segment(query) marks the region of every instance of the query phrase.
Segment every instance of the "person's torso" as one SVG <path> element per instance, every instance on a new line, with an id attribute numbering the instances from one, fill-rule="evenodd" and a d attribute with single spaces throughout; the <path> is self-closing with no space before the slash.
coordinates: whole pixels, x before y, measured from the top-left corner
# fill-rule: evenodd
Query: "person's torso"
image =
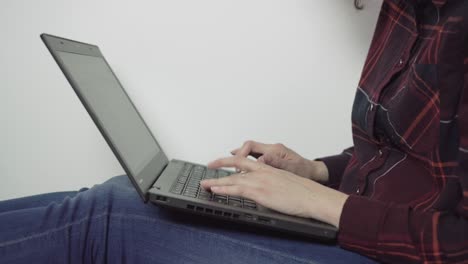
<path id="1" fill-rule="evenodd" d="M 354 146 L 354 153 L 345 171 L 340 188 L 343 192 L 371 197 L 382 201 L 409 204 L 420 209 L 435 208 L 442 209 L 454 206 L 460 191 L 458 179 L 452 172 L 457 165 L 456 159 L 458 150 L 457 110 L 460 94 L 463 88 L 466 68 L 464 59 L 467 33 L 468 2 L 463 0 L 450 0 L 444 5 L 438 6 L 429 1 L 425 1 L 416 8 L 414 1 L 388 0 L 383 3 L 375 34 L 356 94 L 352 115 L 352 123 Z"/>

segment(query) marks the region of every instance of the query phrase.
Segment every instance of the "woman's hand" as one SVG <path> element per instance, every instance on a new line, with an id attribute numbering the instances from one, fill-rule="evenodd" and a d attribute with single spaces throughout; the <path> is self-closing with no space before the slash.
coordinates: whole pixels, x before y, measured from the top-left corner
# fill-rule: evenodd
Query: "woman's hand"
<path id="1" fill-rule="evenodd" d="M 208 167 L 214 169 L 225 167 L 232 167 L 244 172 L 219 179 L 213 179 L 205 180 L 201 182 L 202 187 L 217 194 L 224 195 L 241 196 L 253 200 L 259 204 L 266 207 L 285 214 L 308 218 L 313 218 L 333 225 L 338 227 L 342 209 L 345 202 L 348 196 L 347 195 L 286 171 L 274 168 L 268 165 L 241 157 L 230 157 L 217 160 L 209 164 Z"/>
<path id="2" fill-rule="evenodd" d="M 328 182 L 328 170 L 323 162 L 317 161 L 312 161 L 304 158 L 292 150 L 281 144 L 266 144 L 253 141 L 246 141 L 241 148 L 232 151 L 231 154 L 238 157 L 244 157 L 251 156 L 257 159 L 258 162 L 264 163 L 278 169 L 285 170 L 297 175 L 319 182 L 324 183 Z"/>

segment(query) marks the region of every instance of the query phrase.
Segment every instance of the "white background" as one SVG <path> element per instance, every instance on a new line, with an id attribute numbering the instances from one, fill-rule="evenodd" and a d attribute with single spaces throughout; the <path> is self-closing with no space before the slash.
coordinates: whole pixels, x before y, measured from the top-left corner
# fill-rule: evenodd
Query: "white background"
<path id="1" fill-rule="evenodd" d="M 169 157 L 204 163 L 224 155 L 248 138 L 271 143 L 281 142 L 309 158 L 338 153 L 352 144 L 350 118 L 353 97 L 376 22 L 382 0 L 366 0 L 366 10 L 360 12 L 353 9 L 353 0 L 170 0 L 133 1 L 113 0 L 100 1 L 86 0 L 75 1 L 53 0 L 1 0 L 0 9 L 0 200 L 51 191 L 72 190 L 102 182 L 124 172 L 38 36 L 44 32 L 99 45 L 104 54 Z"/>

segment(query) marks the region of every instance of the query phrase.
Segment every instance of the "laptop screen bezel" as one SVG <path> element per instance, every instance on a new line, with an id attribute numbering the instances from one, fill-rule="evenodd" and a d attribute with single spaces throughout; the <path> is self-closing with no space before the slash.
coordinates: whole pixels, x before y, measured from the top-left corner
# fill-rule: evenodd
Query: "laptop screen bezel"
<path id="1" fill-rule="evenodd" d="M 107 61 L 102 54 L 98 46 L 46 34 L 41 34 L 41 38 L 57 63 L 88 113 L 102 135 L 121 165 L 134 186 L 137 190 L 143 201 L 148 202 L 148 191 L 157 179 L 168 163 L 168 159 L 158 142 L 128 95 Z M 122 156 L 112 139 L 107 133 L 99 119 L 94 112 L 92 107 L 82 95 L 78 85 L 74 80 L 71 74 L 60 57 L 58 52 L 63 52 L 102 58 L 111 71 L 139 117 L 160 150 L 142 170 L 136 175 L 133 174 L 125 160 Z"/>

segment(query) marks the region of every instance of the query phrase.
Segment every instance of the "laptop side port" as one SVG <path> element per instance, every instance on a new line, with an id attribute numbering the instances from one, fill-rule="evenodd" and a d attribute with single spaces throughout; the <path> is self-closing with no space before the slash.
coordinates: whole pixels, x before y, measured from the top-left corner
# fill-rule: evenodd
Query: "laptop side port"
<path id="1" fill-rule="evenodd" d="M 239 216 L 241 215 L 233 213 L 219 210 L 215 210 L 210 208 L 207 208 L 195 205 L 189 204 L 185 206 L 187 207 L 185 208 L 199 213 L 205 214 L 208 214 L 225 217 L 228 218 L 233 218 L 237 219 L 241 217 Z"/>
<path id="2" fill-rule="evenodd" d="M 159 201 L 163 202 L 167 202 L 167 197 L 161 196 L 157 195 L 159 196 L 156 196 L 156 200 Z"/>
<path id="3" fill-rule="evenodd" d="M 249 214 L 244 214 L 244 219 L 249 220 L 254 220 L 253 215 Z"/>
<path id="4" fill-rule="evenodd" d="M 223 216 L 227 217 L 231 217 L 232 215 L 232 214 L 228 212 L 224 212 L 223 215 Z"/>
<path id="5" fill-rule="evenodd" d="M 262 217 L 260 216 L 256 219 L 260 222 L 270 224 L 271 222 L 271 220 L 265 217 Z"/>

